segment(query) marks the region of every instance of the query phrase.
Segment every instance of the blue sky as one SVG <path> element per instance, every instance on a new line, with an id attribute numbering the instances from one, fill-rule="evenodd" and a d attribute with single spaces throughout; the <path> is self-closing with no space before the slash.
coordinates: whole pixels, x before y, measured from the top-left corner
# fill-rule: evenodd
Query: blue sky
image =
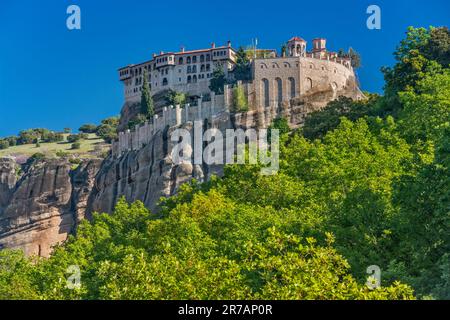
<path id="1" fill-rule="evenodd" d="M 222 45 L 231 39 L 233 47 L 250 44 L 252 38 L 258 37 L 260 47 L 279 49 L 282 43 L 296 35 L 310 42 L 315 37 L 325 37 L 331 50 L 352 47 L 362 54 L 363 66 L 358 72 L 363 90 L 381 92 L 384 81 L 379 67 L 393 64 L 392 53 L 408 26 L 448 25 L 450 14 L 450 2 L 446 0 L 395 0 L 304 1 L 296 0 L 274 1 L 254 0 L 202 1 L 164 1 L 132 0 L 122 1 L 100 0 L 0 0 L 0 136 L 14 134 L 23 129 L 35 127 L 44 127 L 57 130 L 67 127 L 76 129 L 83 123 L 97 123 L 103 118 L 118 114 L 123 103 L 122 88 L 116 72 L 119 67 L 149 59 L 153 52 L 178 50 L 183 44 L 187 49 L 207 48 L 212 41 Z M 73 3 L 80 6 L 82 14 L 82 31 L 69 31 L 66 27 L 66 8 Z M 366 26 L 366 8 L 371 4 L 380 5 L 382 12 L 382 30 L 369 30 Z"/>

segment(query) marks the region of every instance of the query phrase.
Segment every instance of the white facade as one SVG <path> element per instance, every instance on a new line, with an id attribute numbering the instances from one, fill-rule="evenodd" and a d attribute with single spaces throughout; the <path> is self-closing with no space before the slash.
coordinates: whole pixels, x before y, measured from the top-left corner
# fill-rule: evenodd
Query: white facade
<path id="1" fill-rule="evenodd" d="M 210 93 L 209 85 L 212 74 L 216 67 L 222 67 L 227 77 L 228 72 L 232 70 L 236 59 L 236 53 L 229 41 L 227 46 L 216 47 L 213 43 L 209 49 L 186 51 L 182 51 L 175 53 L 171 52 L 167 53 L 162 52 L 158 55 L 154 55 L 152 60 L 136 65 L 132 65 L 119 69 L 119 78 L 124 84 L 124 95 L 126 101 L 139 101 L 141 97 L 141 93 L 143 81 L 144 71 L 148 72 L 150 88 L 153 95 L 160 91 L 169 89 L 188 94 L 201 96 Z"/>

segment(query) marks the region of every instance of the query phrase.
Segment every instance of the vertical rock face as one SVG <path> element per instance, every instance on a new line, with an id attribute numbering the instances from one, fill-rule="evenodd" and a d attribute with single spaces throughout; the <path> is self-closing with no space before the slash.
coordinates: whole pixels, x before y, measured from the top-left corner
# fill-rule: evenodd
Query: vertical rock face
<path id="1" fill-rule="evenodd" d="M 192 161 L 181 164 L 174 163 L 172 156 L 172 150 L 177 142 L 171 141 L 171 137 L 175 127 L 168 127 L 164 130 L 156 132 L 150 142 L 140 150 L 127 152 L 117 159 L 109 158 L 104 164 L 98 174 L 90 197 L 88 213 L 97 212 L 112 212 L 115 204 L 120 196 L 125 196 L 128 201 L 141 200 L 149 209 L 155 209 L 160 198 L 173 195 L 178 189 L 180 185 L 194 178 L 200 181 L 205 181 L 212 175 L 222 175 L 223 165 L 194 164 Z M 211 128 L 216 128 L 224 132 L 226 128 L 231 128 L 232 124 L 228 116 L 216 118 L 212 123 L 205 123 L 202 129 Z M 181 128 L 186 130 L 194 137 L 193 123 L 186 123 Z"/>
<path id="2" fill-rule="evenodd" d="M 0 159 L 0 215 L 1 217 L 2 208 L 8 204 L 12 193 L 12 189 L 13 189 L 16 183 L 17 178 L 16 177 L 18 169 L 14 160 L 9 158 Z"/>
<path id="3" fill-rule="evenodd" d="M 67 239 L 68 234 L 73 232 L 80 221 L 85 218 L 89 218 L 93 212 L 102 212 L 111 213 L 119 197 L 124 196 L 130 202 L 141 200 L 149 209 L 155 209 L 160 198 L 170 196 L 177 192 L 180 185 L 194 178 L 200 181 L 206 181 L 213 175 L 223 175 L 223 164 L 196 164 L 191 160 L 178 165 L 172 158 L 172 151 L 179 140 L 172 141 L 173 132 L 178 129 L 185 129 L 190 133 L 193 147 L 194 127 L 192 121 L 177 127 L 168 127 L 155 133 L 148 144 L 138 150 L 125 152 L 118 158 L 110 157 L 104 161 L 100 160 L 83 161 L 76 169 L 72 169 L 72 164 L 65 160 L 59 159 L 34 161 L 31 165 L 18 166 L 13 159 L 0 159 L 0 248 L 22 248 L 27 255 L 48 256 L 54 245 Z M 292 128 L 302 125 L 307 114 L 320 109 L 336 97 L 337 93 L 331 88 L 327 87 L 295 99 L 280 106 L 272 106 L 261 110 L 235 114 L 221 113 L 203 123 L 202 130 L 216 128 L 224 134 L 227 129 L 246 128 L 263 128 L 268 126 L 274 118 L 281 115 L 287 118 Z M 351 96 L 355 92 L 337 92 L 342 95 Z"/>
<path id="4" fill-rule="evenodd" d="M 88 195 L 96 172 L 100 165 L 100 161 L 93 160 L 79 166 L 76 170 L 72 171 L 70 163 L 66 160 L 58 160 L 44 160 L 36 161 L 26 168 L 24 173 L 16 183 L 10 183 L 7 203 L 2 204 L 0 212 L 0 247 L 21 248 L 28 255 L 49 256 L 52 246 L 65 240 L 76 224 L 79 219 L 83 217 Z M 1 176 L 7 176 L 5 165 Z M 3 182 L 1 188 L 6 188 Z M 10 176 L 16 172 L 12 171 Z"/>

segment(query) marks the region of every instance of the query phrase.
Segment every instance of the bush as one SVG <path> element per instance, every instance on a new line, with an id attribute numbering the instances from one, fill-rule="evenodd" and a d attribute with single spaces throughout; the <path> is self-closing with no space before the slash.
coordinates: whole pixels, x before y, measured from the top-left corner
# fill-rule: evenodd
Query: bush
<path id="1" fill-rule="evenodd" d="M 10 147 L 18 145 L 17 144 L 17 142 L 18 138 L 14 136 L 11 136 L 4 139 L 7 140 L 9 144 Z"/>
<path id="2" fill-rule="evenodd" d="M 89 134 L 85 133 L 81 133 L 79 134 L 78 134 L 81 140 L 87 140 L 89 138 Z"/>
<path id="3" fill-rule="evenodd" d="M 34 154 L 31 157 L 32 160 L 36 160 L 43 159 L 45 158 L 45 154 L 39 152 Z"/>
<path id="4" fill-rule="evenodd" d="M 44 142 L 49 143 L 56 142 L 60 142 L 64 140 L 64 135 L 61 133 L 50 132 L 43 138 Z"/>
<path id="5" fill-rule="evenodd" d="M 90 133 L 95 133 L 97 129 L 97 125 L 93 124 L 83 124 L 79 129 L 80 132 L 89 134 Z"/>
<path id="6" fill-rule="evenodd" d="M 62 150 L 60 150 L 56 152 L 56 156 L 62 158 L 67 157 L 68 155 L 68 153 Z"/>
<path id="7" fill-rule="evenodd" d="M 81 159 L 77 158 L 72 158 L 68 160 L 70 161 L 69 162 L 72 164 L 77 164 L 77 165 L 81 163 L 82 161 Z"/>
<path id="8" fill-rule="evenodd" d="M 9 140 L 3 139 L 1 140 L 0 141 L 0 150 L 1 150 L 9 148 L 9 147 L 10 146 L 8 141 Z"/>
<path id="9" fill-rule="evenodd" d="M 81 148 L 81 144 L 80 142 L 76 142 L 72 144 L 71 147 L 73 150 L 77 150 Z"/>
<path id="10" fill-rule="evenodd" d="M 70 135 L 67 137 L 67 141 L 70 143 L 73 143 L 78 141 L 82 138 L 78 135 Z"/>
<path id="11" fill-rule="evenodd" d="M 243 112 L 248 111 L 248 105 L 246 97 L 244 90 L 242 86 L 236 86 L 233 90 L 233 101 L 234 111 L 239 112 Z"/>

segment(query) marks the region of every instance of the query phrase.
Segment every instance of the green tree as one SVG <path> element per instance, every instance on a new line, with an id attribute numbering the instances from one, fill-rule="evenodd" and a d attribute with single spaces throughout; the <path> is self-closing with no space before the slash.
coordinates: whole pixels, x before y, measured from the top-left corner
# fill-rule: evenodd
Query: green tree
<path id="1" fill-rule="evenodd" d="M 143 79 L 142 91 L 141 96 L 141 113 L 148 117 L 152 117 L 154 114 L 154 105 L 152 97 L 148 80 L 148 74 L 146 70 L 144 70 Z"/>
<path id="2" fill-rule="evenodd" d="M 251 80 L 251 69 L 250 60 L 249 60 L 246 52 L 243 47 L 240 47 L 237 52 L 236 55 L 236 63 L 235 68 L 233 72 L 234 76 L 234 79 L 237 81 L 241 80 L 242 81 L 246 81 Z"/>
<path id="3" fill-rule="evenodd" d="M 119 118 L 117 117 L 110 117 L 101 121 L 101 125 L 98 126 L 96 132 L 98 136 L 102 138 L 105 142 L 110 143 L 118 137 L 117 130 L 117 128 L 119 124 Z"/>
<path id="4" fill-rule="evenodd" d="M 170 90 L 167 95 L 166 98 L 167 103 L 170 105 L 184 105 L 186 102 L 187 97 L 185 93 L 179 92 L 172 90 Z"/>
<path id="5" fill-rule="evenodd" d="M 286 44 L 283 44 L 281 47 L 281 56 L 284 57 L 286 56 L 287 47 Z"/>
<path id="6" fill-rule="evenodd" d="M 247 98 L 245 94 L 244 88 L 240 85 L 236 85 L 233 89 L 233 103 L 234 111 L 237 112 L 243 112 L 248 111 L 248 107 Z"/>
<path id="7" fill-rule="evenodd" d="M 218 65 L 213 72 L 209 87 L 211 91 L 215 92 L 215 94 L 223 94 L 224 92 L 224 87 L 227 82 L 223 68 L 219 65 Z"/>
<path id="8" fill-rule="evenodd" d="M 4 139 L 1 139 L 0 142 L 0 150 L 9 148 L 10 146 L 8 140 Z"/>
<path id="9" fill-rule="evenodd" d="M 303 135 L 309 139 L 316 139 L 324 137 L 326 133 L 336 128 L 341 121 L 341 117 L 345 117 L 351 120 L 356 120 L 362 117 L 376 113 L 377 102 L 379 98 L 376 94 L 368 94 L 368 99 L 366 100 L 354 101 L 350 98 L 342 96 L 336 100 L 329 102 L 325 108 L 311 113 L 307 115 L 303 129 Z"/>
<path id="10" fill-rule="evenodd" d="M 359 53 L 354 50 L 354 49 L 350 47 L 348 52 L 348 56 L 351 60 L 351 64 L 354 69 L 360 68 L 361 66 L 361 57 Z"/>
<path id="11" fill-rule="evenodd" d="M 97 125 L 93 124 L 83 124 L 79 129 L 80 132 L 91 134 L 91 133 L 95 133 L 97 129 Z"/>

